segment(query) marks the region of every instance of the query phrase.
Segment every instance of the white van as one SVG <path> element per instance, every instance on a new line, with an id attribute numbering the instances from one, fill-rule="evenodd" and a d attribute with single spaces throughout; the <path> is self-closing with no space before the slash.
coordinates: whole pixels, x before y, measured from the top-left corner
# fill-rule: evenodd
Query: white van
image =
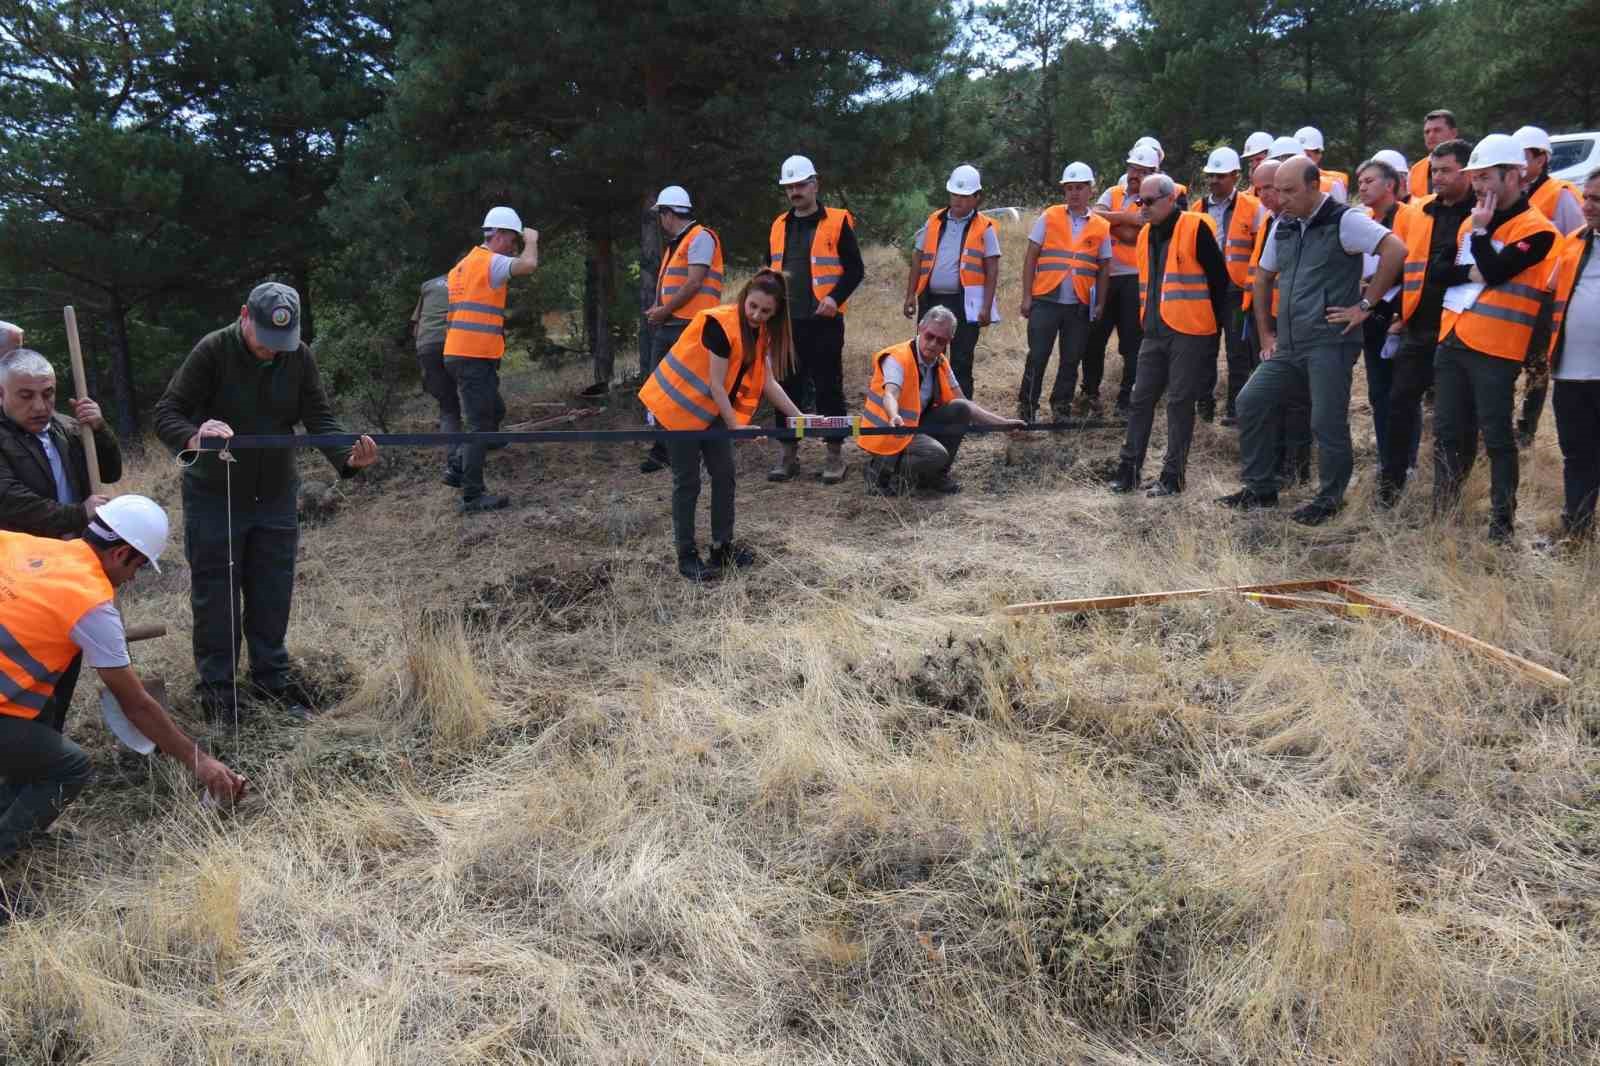
<path id="1" fill-rule="evenodd" d="M 1593 171 L 1600 167 L 1600 132 L 1587 132 L 1551 136 L 1552 151 L 1547 170 L 1555 177 L 1576 183 L 1581 185 Z"/>

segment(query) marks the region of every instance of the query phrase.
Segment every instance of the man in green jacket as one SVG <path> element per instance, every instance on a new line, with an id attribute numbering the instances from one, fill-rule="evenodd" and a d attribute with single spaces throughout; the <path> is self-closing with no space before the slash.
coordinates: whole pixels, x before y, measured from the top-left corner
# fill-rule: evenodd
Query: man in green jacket
<path id="1" fill-rule="evenodd" d="M 240 638 L 249 646 L 251 682 L 259 694 L 300 718 L 310 714 L 306 692 L 291 680 L 286 643 L 298 538 L 297 475 L 292 449 L 243 449 L 234 455 L 230 473 L 215 452 L 203 452 L 183 476 L 185 551 L 191 570 L 192 639 L 202 706 L 213 719 L 237 713 L 232 697 Z M 293 433 L 299 423 L 311 434 L 344 433 L 333 415 L 310 349 L 300 341 L 300 300 L 293 287 L 268 282 L 253 289 L 236 322 L 201 339 L 179 369 L 155 409 L 156 434 L 175 453 L 197 448 L 201 438 Z M 342 477 L 351 477 L 377 460 L 376 442 L 364 435 L 348 452 L 335 448 L 322 451 Z M 229 509 L 235 570 L 229 568 Z"/>

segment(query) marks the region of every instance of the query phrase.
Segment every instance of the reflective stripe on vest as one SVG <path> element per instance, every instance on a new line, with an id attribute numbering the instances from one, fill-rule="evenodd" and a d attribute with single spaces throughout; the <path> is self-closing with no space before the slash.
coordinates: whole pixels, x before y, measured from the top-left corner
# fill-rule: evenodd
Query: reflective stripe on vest
<path id="1" fill-rule="evenodd" d="M 1477 352 L 1520 362 L 1526 358 L 1539 317 L 1549 300 L 1551 284 L 1551 262 L 1560 247 L 1559 239 L 1544 260 L 1529 267 L 1502 284 L 1484 287 L 1472 305 L 1460 313 L 1445 309 L 1442 315 L 1439 337 L 1442 341 L 1453 333 L 1460 343 Z M 1505 222 L 1490 235 L 1496 249 L 1545 231 L 1556 232 L 1549 220 L 1535 210 L 1524 210 Z M 1462 221 L 1457 242 L 1470 239 L 1472 219 Z"/>
<path id="2" fill-rule="evenodd" d="M 1197 214 L 1191 211 L 1179 214 L 1167 246 L 1159 302 L 1160 317 L 1172 330 L 1189 335 L 1210 335 L 1218 330 L 1205 274 L 1196 253 L 1196 240 L 1202 225 L 1209 230 L 1216 224 L 1209 214 Z M 1139 269 L 1140 314 L 1143 322 L 1146 311 L 1149 270 L 1148 242 L 1150 225 L 1141 228 L 1136 246 Z"/>
<path id="3" fill-rule="evenodd" d="M 831 295 L 833 288 L 843 279 L 843 266 L 839 251 L 839 245 L 845 224 L 854 225 L 853 215 L 848 211 L 837 208 L 822 207 L 822 216 L 813 232 L 810 254 L 811 282 L 813 297 L 818 302 Z M 769 268 L 781 271 L 785 254 L 788 213 L 778 215 L 769 230 Z M 841 302 L 837 308 L 842 315 L 847 308 Z"/>
<path id="4" fill-rule="evenodd" d="M 1423 210 L 1423 205 L 1432 198 L 1428 197 L 1401 207 L 1395 217 L 1394 233 L 1407 245 L 1401 281 L 1401 313 L 1403 321 L 1410 319 L 1419 305 L 1425 281 L 1433 230 L 1433 215 Z"/>
<path id="5" fill-rule="evenodd" d="M 1565 312 L 1576 283 L 1586 244 L 1586 227 L 1580 227 L 1559 243 L 1554 268 L 1552 272 L 1553 296 L 1549 349 L 1551 371 L 1558 369 Z M 1598 269 L 1592 252 L 1588 269 Z"/>
<path id="6" fill-rule="evenodd" d="M 879 351 L 872 358 L 873 373 L 866 395 L 863 410 L 863 424 L 884 429 L 891 427 L 885 393 L 884 360 L 893 359 L 904 376 L 897 401 L 899 414 L 905 426 L 914 427 L 920 424 L 922 371 L 912 340 Z M 861 448 L 876 455 L 897 456 L 909 446 L 913 436 L 907 434 L 862 436 L 855 438 Z M 947 357 L 942 354 L 929 371 L 937 375 L 935 389 L 936 406 L 953 402 L 959 395 Z"/>
<path id="7" fill-rule="evenodd" d="M 1044 243 L 1039 247 L 1032 291 L 1032 296 L 1046 296 L 1058 290 L 1065 279 L 1070 276 L 1074 293 L 1079 303 L 1093 305 L 1094 289 L 1099 269 L 1099 249 L 1109 236 L 1110 226 L 1104 218 L 1090 213 L 1074 238 L 1066 206 L 1054 205 L 1044 211 Z"/>
<path id="8" fill-rule="evenodd" d="M 681 290 L 689 275 L 690 267 L 688 256 L 690 246 L 696 238 L 698 231 L 702 231 L 711 237 L 713 244 L 712 260 L 696 294 L 673 312 L 674 317 L 691 320 L 697 312 L 716 306 L 721 302 L 724 276 L 723 254 L 720 239 L 715 232 L 695 222 L 680 237 L 673 247 L 672 254 L 664 262 L 658 279 L 657 304 L 665 304 Z"/>
<path id="9" fill-rule="evenodd" d="M 737 426 L 749 425 L 759 405 L 765 385 L 768 342 L 765 329 L 758 331 L 757 349 L 749 366 L 739 373 L 746 360 L 740 310 L 736 305 L 722 305 L 698 312 L 637 394 L 643 404 L 655 417 L 658 424 L 669 430 L 706 429 L 719 415 L 710 382 L 713 354 L 702 342 L 707 322 L 715 319 L 728 339 L 731 351 L 723 383 L 724 390 L 733 390 L 737 381 L 737 393 L 728 392 Z"/>
<path id="10" fill-rule="evenodd" d="M 89 610 L 113 600 L 113 589 L 92 547 L 80 540 L 65 541 L 0 531 L 0 714 L 29 719 L 37 718 L 54 691 L 58 678 L 80 651 L 71 641 L 71 630 Z"/>
<path id="11" fill-rule="evenodd" d="M 498 359 L 504 355 L 504 319 L 508 285 L 495 289 L 490 286 L 490 265 L 494 253 L 482 245 L 471 250 L 448 274 L 449 313 L 444 352 L 445 356 Z"/>

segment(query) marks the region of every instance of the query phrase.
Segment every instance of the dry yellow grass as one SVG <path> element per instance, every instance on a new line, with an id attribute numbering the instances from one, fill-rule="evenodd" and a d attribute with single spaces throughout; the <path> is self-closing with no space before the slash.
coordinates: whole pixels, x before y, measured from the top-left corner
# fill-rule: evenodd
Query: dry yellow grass
<path id="1" fill-rule="evenodd" d="M 1600 732 L 1596 557 L 1495 552 L 1484 545 L 1481 472 L 1460 523 L 1428 524 L 1417 498 L 1389 517 L 1372 513 L 1370 421 L 1357 401 L 1358 480 L 1347 512 L 1319 531 L 1218 511 L 1209 497 L 1235 485 L 1236 440 L 1202 425 L 1183 498 L 1111 498 L 1085 474 L 1120 444 L 1116 432 L 964 447 L 960 497 L 887 501 L 814 481 L 821 448 L 807 444 L 800 483 L 767 485 L 768 445 L 740 446 L 739 532 L 763 557 L 756 569 L 711 588 L 687 587 L 671 570 L 666 476 L 634 473 L 635 450 L 578 445 L 494 454 L 489 476 L 517 500 L 503 515 L 459 520 L 430 454 L 389 455 L 378 479 L 337 488 L 338 512 L 306 528 L 291 648 L 348 700 L 306 731 L 272 723 L 214 737 L 252 773 L 258 794 L 226 820 L 200 810 L 180 773 L 140 774 L 81 709 L 72 730 L 95 750 L 103 780 L 67 817 L 83 842 L 8 871 L 48 902 L 47 913 L 0 932 L 0 1062 L 421 1064 L 426 1063 L 1594 1063 L 1600 1044 Z M 1398 626 L 1200 601 L 1092 617 L 998 620 L 992 608 L 1016 600 L 1338 575 L 1573 675 L 1573 689 L 1555 694 Z M 849 320 L 850 390 L 859 398 L 867 352 L 903 336 L 901 259 L 879 248 Z M 981 402 L 1008 411 L 1021 370 L 1022 330 L 1014 315 L 1020 228 L 1007 228 L 1003 324 L 985 333 L 976 371 Z M 1525 532 L 1554 522 L 1560 461 L 1548 426 L 1524 472 Z M 183 565 L 139 585 L 127 614 L 187 622 Z M 192 676 L 181 634 L 134 653 L 182 692 Z M 583 384 L 577 369 L 514 378 L 511 407 Z M 152 459 L 127 484 L 176 503 L 176 471 Z"/>

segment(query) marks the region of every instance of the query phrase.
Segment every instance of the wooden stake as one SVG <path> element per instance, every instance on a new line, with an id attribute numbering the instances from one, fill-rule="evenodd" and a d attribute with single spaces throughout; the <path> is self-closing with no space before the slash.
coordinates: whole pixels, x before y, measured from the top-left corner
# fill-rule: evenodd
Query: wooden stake
<path id="1" fill-rule="evenodd" d="M 1132 606 L 1224 594 L 1240 594 L 1254 592 L 1330 591 L 1329 586 L 1337 582 L 1325 580 L 1285 582 L 1255 585 L 1212 587 L 1129 595 L 1053 601 L 1040 601 L 1010 605 L 1000 609 L 1001 614 L 1014 616 L 1035 613 L 1071 613 L 1121 609 Z"/>
<path id="2" fill-rule="evenodd" d="M 76 397 L 81 400 L 88 398 L 86 379 L 75 310 L 73 306 L 67 305 L 63 309 Z M 93 431 L 89 426 L 80 423 L 80 431 L 85 453 L 91 495 L 101 495 L 103 489 Z"/>
<path id="3" fill-rule="evenodd" d="M 167 631 L 165 624 L 158 622 L 130 625 L 126 627 L 124 637 L 127 642 L 132 642 L 161 637 L 166 635 Z"/>

